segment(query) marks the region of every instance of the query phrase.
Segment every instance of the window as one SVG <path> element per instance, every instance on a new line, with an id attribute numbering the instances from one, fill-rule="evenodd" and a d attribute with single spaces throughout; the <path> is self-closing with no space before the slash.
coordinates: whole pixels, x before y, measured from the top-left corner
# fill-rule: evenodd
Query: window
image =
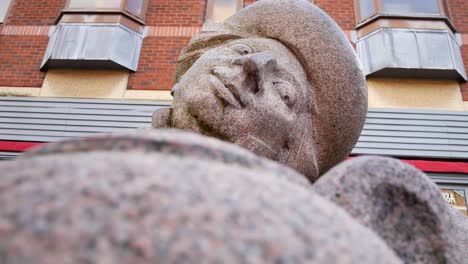
<path id="1" fill-rule="evenodd" d="M 0 3 L 0 23 L 3 23 L 6 18 L 10 5 L 12 1 L 13 0 L 1 0 Z"/>
<path id="2" fill-rule="evenodd" d="M 127 1 L 126 9 L 127 11 L 140 17 L 142 17 L 143 13 L 142 15 L 144 4 L 144 0 L 135 0 L 131 1 Z"/>
<path id="3" fill-rule="evenodd" d="M 382 0 L 382 11 L 385 13 L 409 14 L 412 13 L 417 14 L 415 13 L 428 14 L 440 14 L 439 4 L 439 0 Z"/>
<path id="4" fill-rule="evenodd" d="M 48 46 L 41 65 L 42 70 L 53 68 L 76 68 L 99 69 L 126 69 L 136 72 L 144 36 L 144 20 L 149 0 L 67 0 L 65 6 L 56 21 L 57 25 L 50 37 Z"/>
<path id="5" fill-rule="evenodd" d="M 70 0 L 68 6 L 69 9 L 119 9 L 121 5 L 121 0 Z"/>
<path id="6" fill-rule="evenodd" d="M 113 11 L 126 13 L 137 17 L 141 19 L 144 18 L 148 0 L 68 0 L 67 6 L 64 11 L 67 12 L 84 12 L 82 13 L 91 12 L 111 12 Z"/>
<path id="7" fill-rule="evenodd" d="M 358 54 L 363 66 L 363 70 L 366 76 L 403 78 L 407 77 L 418 78 L 434 78 L 467 81 L 467 76 L 463 64 L 460 48 L 460 44 L 455 34 L 456 30 L 447 15 L 446 0 L 355 0 L 355 9 L 357 21 L 356 29 L 353 33 L 355 37 L 355 41 Z"/>
<path id="8" fill-rule="evenodd" d="M 359 3 L 360 7 L 359 12 L 361 19 L 361 20 L 370 16 L 375 13 L 375 7 L 374 0 L 360 0 Z"/>
<path id="9" fill-rule="evenodd" d="M 359 0 L 357 10 L 359 14 L 359 22 L 360 22 L 369 18 L 376 14 L 388 15 L 405 16 L 415 16 L 419 17 L 423 16 L 445 16 L 446 14 L 444 6 L 444 0 Z"/>
<path id="10" fill-rule="evenodd" d="M 243 2 L 242 0 L 209 0 L 208 2 L 207 9 L 208 7 L 207 14 L 207 19 L 216 22 L 221 22 L 223 21 L 232 15 L 237 11 L 242 8 Z"/>

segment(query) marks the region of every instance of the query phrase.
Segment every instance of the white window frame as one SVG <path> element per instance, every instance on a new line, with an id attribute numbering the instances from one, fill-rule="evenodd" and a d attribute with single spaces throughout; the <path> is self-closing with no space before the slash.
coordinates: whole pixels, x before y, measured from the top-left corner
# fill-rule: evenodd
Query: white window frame
<path id="1" fill-rule="evenodd" d="M 15 1 L 13 0 L 7 0 L 5 1 L 9 1 L 6 5 L 4 10 L 0 10 L 0 24 L 3 24 L 6 20 L 9 14 L 12 4 Z"/>

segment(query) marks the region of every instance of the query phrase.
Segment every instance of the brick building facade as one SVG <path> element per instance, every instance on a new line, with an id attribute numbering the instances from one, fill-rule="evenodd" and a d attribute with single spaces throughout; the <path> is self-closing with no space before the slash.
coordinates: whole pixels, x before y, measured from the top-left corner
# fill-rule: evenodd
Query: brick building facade
<path id="1" fill-rule="evenodd" d="M 146 14 L 143 20 L 146 32 L 141 49 L 137 70 L 129 72 L 128 81 L 125 88 L 131 90 L 170 90 L 173 84 L 173 75 L 176 61 L 181 49 L 186 45 L 192 36 L 198 32 L 206 20 L 208 1 L 192 0 L 177 1 L 165 0 L 149 1 Z M 39 88 L 43 86 L 47 70 L 40 71 L 41 65 L 48 42 L 48 35 L 54 26 L 56 26 L 67 1 L 63 0 L 46 1 L 14 0 L 7 11 L 4 21 L 0 25 L 0 41 L 2 48 L 0 52 L 0 87 L 16 87 Z M 314 3 L 329 14 L 351 38 L 357 27 L 356 1 L 352 0 L 340 1 L 330 1 L 318 0 Z M 465 43 L 468 43 L 468 12 L 466 0 L 446 0 L 446 6 L 448 15 L 462 44 L 460 48 L 464 63 L 468 63 L 468 48 Z M 468 86 L 463 81 L 460 85 L 463 101 L 468 101 Z M 247 0 L 241 3 L 245 6 L 255 1 Z"/>
<path id="2" fill-rule="evenodd" d="M 101 107 L 108 104 L 118 108 L 116 99 L 133 100 L 135 109 L 148 109 L 148 105 L 139 99 L 167 105 L 171 98 L 169 92 L 173 85 L 176 62 L 182 48 L 208 23 L 216 20 L 230 12 L 251 4 L 256 0 L 148 0 L 96 1 L 96 5 L 82 7 L 80 0 L 8 0 L 6 6 L 0 6 L 0 100 L 0 143 L 0 155 L 21 151 L 33 144 L 78 135 L 84 131 L 107 132 L 126 125 L 115 125 L 126 118 L 102 117 L 97 114 L 91 120 L 105 120 L 110 127 L 87 129 L 79 127 L 94 121 L 84 121 L 80 115 L 74 122 L 50 120 L 53 110 L 48 108 L 41 122 L 37 122 L 38 129 L 26 126 L 37 121 L 21 120 L 21 126 L 11 119 L 17 115 L 33 115 L 19 112 L 24 107 L 34 113 L 47 102 L 63 111 L 64 106 L 88 104 L 99 113 Z M 312 1 L 331 16 L 345 32 L 361 59 L 368 82 L 370 111 L 364 132 L 353 154 L 382 154 L 400 158 L 432 174 L 442 186 L 453 189 L 458 186 L 468 191 L 468 105 L 468 87 L 465 68 L 468 68 L 468 0 L 316 0 Z M 129 101 L 125 101 L 120 109 L 131 109 Z M 228 4 L 227 9 L 215 10 L 224 4 Z M 115 2 L 118 6 L 98 6 Z M 150 110 L 140 118 L 150 118 Z M 44 129 L 60 123 L 62 127 Z M 41 136 L 31 135 L 29 131 L 38 132 Z"/>
<path id="3" fill-rule="evenodd" d="M 167 0 L 149 1 L 147 12 L 144 23 L 148 33 L 144 39 L 137 71 L 130 73 L 128 79 L 127 89 L 142 90 L 170 90 L 173 84 L 173 76 L 175 69 L 175 63 L 182 48 L 186 46 L 192 36 L 199 32 L 206 18 L 207 1 L 193 0 L 175 1 Z M 47 47 L 49 30 L 55 26 L 58 18 L 66 3 L 66 0 L 46 1 L 14 0 L 11 4 L 4 21 L 0 25 L 0 41 L 2 48 L 0 52 L 0 87 L 13 87 L 38 88 L 42 87 L 45 76 L 45 71 L 39 71 Z M 245 6 L 253 2 L 248 0 L 244 2 Z"/>

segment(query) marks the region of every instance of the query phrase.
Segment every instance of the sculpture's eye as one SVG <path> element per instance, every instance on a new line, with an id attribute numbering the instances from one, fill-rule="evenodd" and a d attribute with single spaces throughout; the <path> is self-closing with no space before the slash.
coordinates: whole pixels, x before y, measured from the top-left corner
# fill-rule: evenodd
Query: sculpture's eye
<path id="1" fill-rule="evenodd" d="M 234 44 L 232 47 L 231 45 L 231 49 L 237 52 L 241 55 L 246 55 L 251 54 L 255 51 L 251 47 L 245 44 L 241 44 L 239 43 L 238 44 Z"/>
<path id="2" fill-rule="evenodd" d="M 278 81 L 274 80 L 273 83 L 279 95 L 283 101 L 287 106 L 291 108 L 295 105 L 296 101 L 296 95 L 295 90 L 289 82 L 282 81 Z"/>

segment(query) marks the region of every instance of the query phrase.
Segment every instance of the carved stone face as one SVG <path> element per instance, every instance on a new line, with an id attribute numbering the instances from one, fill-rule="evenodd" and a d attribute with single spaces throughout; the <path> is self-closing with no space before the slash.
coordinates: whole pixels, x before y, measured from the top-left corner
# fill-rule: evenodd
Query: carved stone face
<path id="1" fill-rule="evenodd" d="M 288 49 L 278 41 L 265 38 L 252 38 L 235 40 L 205 52 L 181 78 L 178 84 L 173 88 L 174 96 L 171 114 L 164 118 L 158 116 L 158 111 L 155 115 L 156 127 L 164 127 L 158 121 L 158 119 L 172 127 L 188 130 L 223 139 L 246 148 L 257 154 L 288 165 L 313 179 L 318 176 L 314 147 L 314 131 L 312 123 L 314 104 L 309 81 L 302 65 Z"/>

